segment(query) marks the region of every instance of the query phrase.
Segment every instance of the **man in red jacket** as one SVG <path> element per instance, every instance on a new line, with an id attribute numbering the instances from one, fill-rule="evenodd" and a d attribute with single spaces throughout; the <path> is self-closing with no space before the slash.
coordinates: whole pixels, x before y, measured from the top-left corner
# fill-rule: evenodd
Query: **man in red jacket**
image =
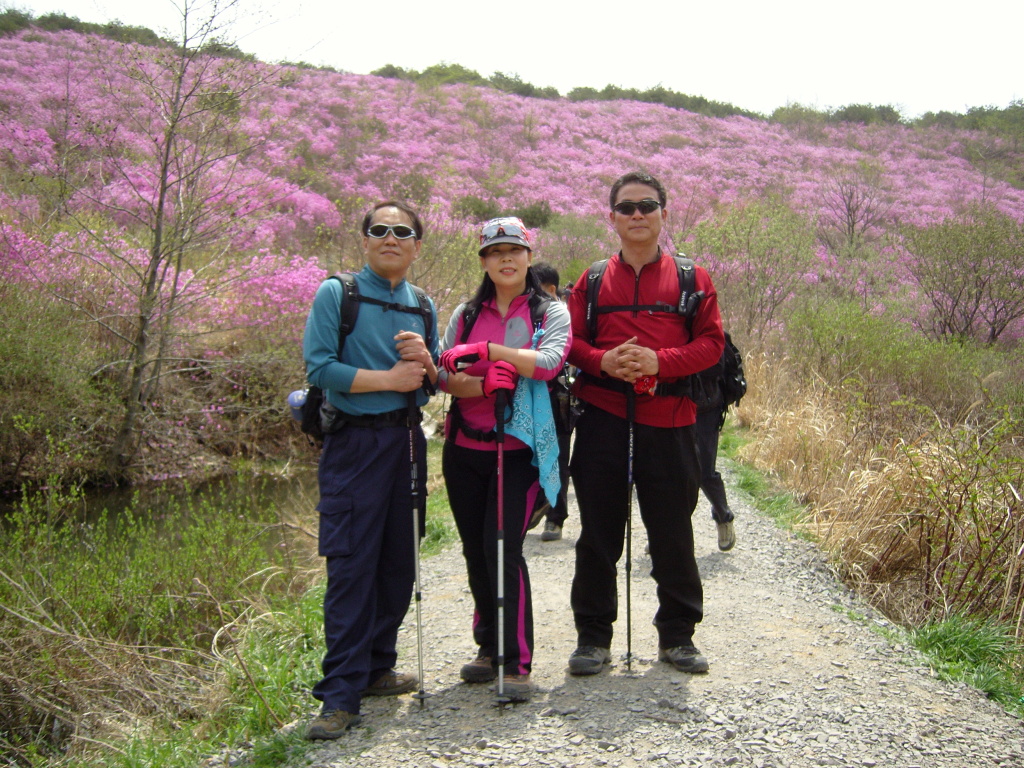
<path id="1" fill-rule="evenodd" d="M 700 471 L 695 436 L 695 405 L 684 393 L 683 379 L 716 363 L 722 354 L 724 337 L 715 289 L 706 270 L 695 266 L 695 291 L 705 295 L 691 322 L 675 310 L 680 303 L 680 273 L 672 254 L 658 244 L 666 214 L 666 190 L 656 178 L 636 171 L 619 178 L 611 188 L 609 217 L 622 246 L 608 261 L 598 289 L 596 335 L 592 339 L 587 316 L 587 273 L 580 277 L 569 300 L 573 340 L 568 360 L 580 369 L 576 387 L 585 408 L 576 425 L 575 444 L 570 466 L 581 517 L 571 601 L 579 643 L 568 662 L 572 675 L 598 674 L 611 659 L 610 646 L 617 613 L 616 568 L 623 550 L 630 491 L 629 465 L 648 539 L 659 603 L 654 622 L 659 634 L 659 659 L 687 673 L 707 672 L 709 663 L 693 644 L 693 631 L 703 615 L 702 585 L 695 557 L 691 517 L 698 499 Z M 632 457 L 630 453 L 631 420 L 633 431 Z"/>

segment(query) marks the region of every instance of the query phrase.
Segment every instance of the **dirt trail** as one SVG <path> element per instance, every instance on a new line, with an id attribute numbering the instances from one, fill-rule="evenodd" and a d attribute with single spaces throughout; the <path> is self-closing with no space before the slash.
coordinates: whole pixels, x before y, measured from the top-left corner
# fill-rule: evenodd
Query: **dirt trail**
<path id="1" fill-rule="evenodd" d="M 569 599 L 578 516 L 573 508 L 561 542 L 540 542 L 538 528 L 528 536 L 527 551 L 534 592 L 536 632 L 533 700 L 498 711 L 489 686 L 461 684 L 458 668 L 476 652 L 469 632 L 472 607 L 458 546 L 423 562 L 424 658 L 429 699 L 423 708 L 411 698 L 365 700 L 362 725 L 339 741 L 319 745 L 294 764 L 327 768 L 354 766 L 649 766 L 921 766 L 1024 766 L 1024 728 L 974 689 L 937 681 L 909 648 L 895 647 L 870 627 L 885 622 L 835 581 L 819 552 L 756 513 L 734 487 L 728 488 L 737 518 L 738 547 L 730 553 L 719 553 L 707 503 L 702 499 L 694 516 L 697 555 L 705 588 L 705 618 L 694 639 L 711 663 L 710 674 L 690 677 L 657 662 L 657 638 L 651 622 L 656 604 L 643 526 L 633 513 L 633 674 L 620 659 L 625 653 L 625 615 L 620 616 L 612 649 L 616 666 L 596 677 L 576 678 L 567 674 L 567 658 L 576 645 Z M 401 636 L 401 669 L 416 670 L 415 628 L 412 611 Z M 620 567 L 620 597 L 626 583 Z"/>

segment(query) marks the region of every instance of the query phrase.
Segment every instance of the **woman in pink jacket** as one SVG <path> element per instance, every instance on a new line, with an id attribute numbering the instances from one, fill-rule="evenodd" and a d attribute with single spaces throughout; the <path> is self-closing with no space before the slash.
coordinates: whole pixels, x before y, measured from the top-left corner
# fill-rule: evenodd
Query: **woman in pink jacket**
<path id="1" fill-rule="evenodd" d="M 503 391 L 511 404 L 519 376 L 548 382 L 560 372 L 570 345 L 570 320 L 565 306 L 548 298 L 530 269 L 533 254 L 528 231 L 518 218 L 507 217 L 490 220 L 481 228 L 479 257 L 485 275 L 475 295 L 453 313 L 442 343 L 440 386 L 454 397 L 446 424 L 443 470 L 451 509 L 461 538 L 474 605 L 473 635 L 478 648 L 477 658 L 461 667 L 461 677 L 467 684 L 494 681 L 498 673 L 498 595 L 496 397 Z M 533 659 L 533 624 L 529 577 L 522 548 L 540 485 L 533 450 L 521 440 L 507 434 L 504 444 L 503 486 L 504 574 L 504 694 L 512 701 L 526 701 L 531 689 L 529 677 Z"/>

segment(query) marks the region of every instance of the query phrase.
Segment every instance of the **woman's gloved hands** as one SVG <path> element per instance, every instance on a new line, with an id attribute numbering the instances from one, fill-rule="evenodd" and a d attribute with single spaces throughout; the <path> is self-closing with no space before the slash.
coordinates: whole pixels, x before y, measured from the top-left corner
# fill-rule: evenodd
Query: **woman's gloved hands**
<path id="1" fill-rule="evenodd" d="M 499 361 L 492 364 L 487 370 L 482 383 L 483 394 L 487 397 L 493 397 L 499 391 L 506 391 L 510 392 L 515 390 L 519 375 L 515 367 L 510 363 L 503 361 Z"/>
<path id="2" fill-rule="evenodd" d="M 489 342 L 485 341 L 457 345 L 442 353 L 440 357 L 440 365 L 450 373 L 457 374 L 460 364 L 471 364 L 481 360 L 489 361 Z"/>

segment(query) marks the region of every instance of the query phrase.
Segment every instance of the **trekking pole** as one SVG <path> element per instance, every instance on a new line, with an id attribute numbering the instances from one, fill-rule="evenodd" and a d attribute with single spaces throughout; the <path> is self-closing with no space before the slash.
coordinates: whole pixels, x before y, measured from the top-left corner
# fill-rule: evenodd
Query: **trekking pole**
<path id="1" fill-rule="evenodd" d="M 412 697 L 419 700 L 421 710 L 425 705 L 425 701 L 431 694 L 425 693 L 423 654 L 423 641 L 421 603 L 422 597 L 420 575 L 420 515 L 423 499 L 420 493 L 419 472 L 417 449 L 416 421 L 417 415 L 416 392 L 408 392 L 409 447 L 413 527 L 414 537 L 413 546 L 414 556 L 415 590 L 414 597 L 416 620 L 418 669 L 420 688 Z"/>
<path id="2" fill-rule="evenodd" d="M 628 427 L 628 449 L 627 472 L 628 492 L 625 533 L 626 552 L 625 567 L 626 578 L 627 652 L 626 656 L 627 672 L 631 673 L 632 654 L 631 649 L 631 582 L 632 560 L 631 555 L 632 523 L 632 507 L 634 487 L 634 438 L 635 416 L 635 393 L 632 387 L 628 387 L 626 391 L 626 407 Z"/>
<path id="3" fill-rule="evenodd" d="M 495 410 L 496 428 L 497 462 L 497 598 L 498 624 L 497 663 L 498 671 L 497 704 L 502 709 L 510 700 L 504 693 L 505 641 L 504 633 L 505 629 L 504 595 L 505 591 L 504 562 L 504 456 L 506 389 L 496 391 Z"/>

